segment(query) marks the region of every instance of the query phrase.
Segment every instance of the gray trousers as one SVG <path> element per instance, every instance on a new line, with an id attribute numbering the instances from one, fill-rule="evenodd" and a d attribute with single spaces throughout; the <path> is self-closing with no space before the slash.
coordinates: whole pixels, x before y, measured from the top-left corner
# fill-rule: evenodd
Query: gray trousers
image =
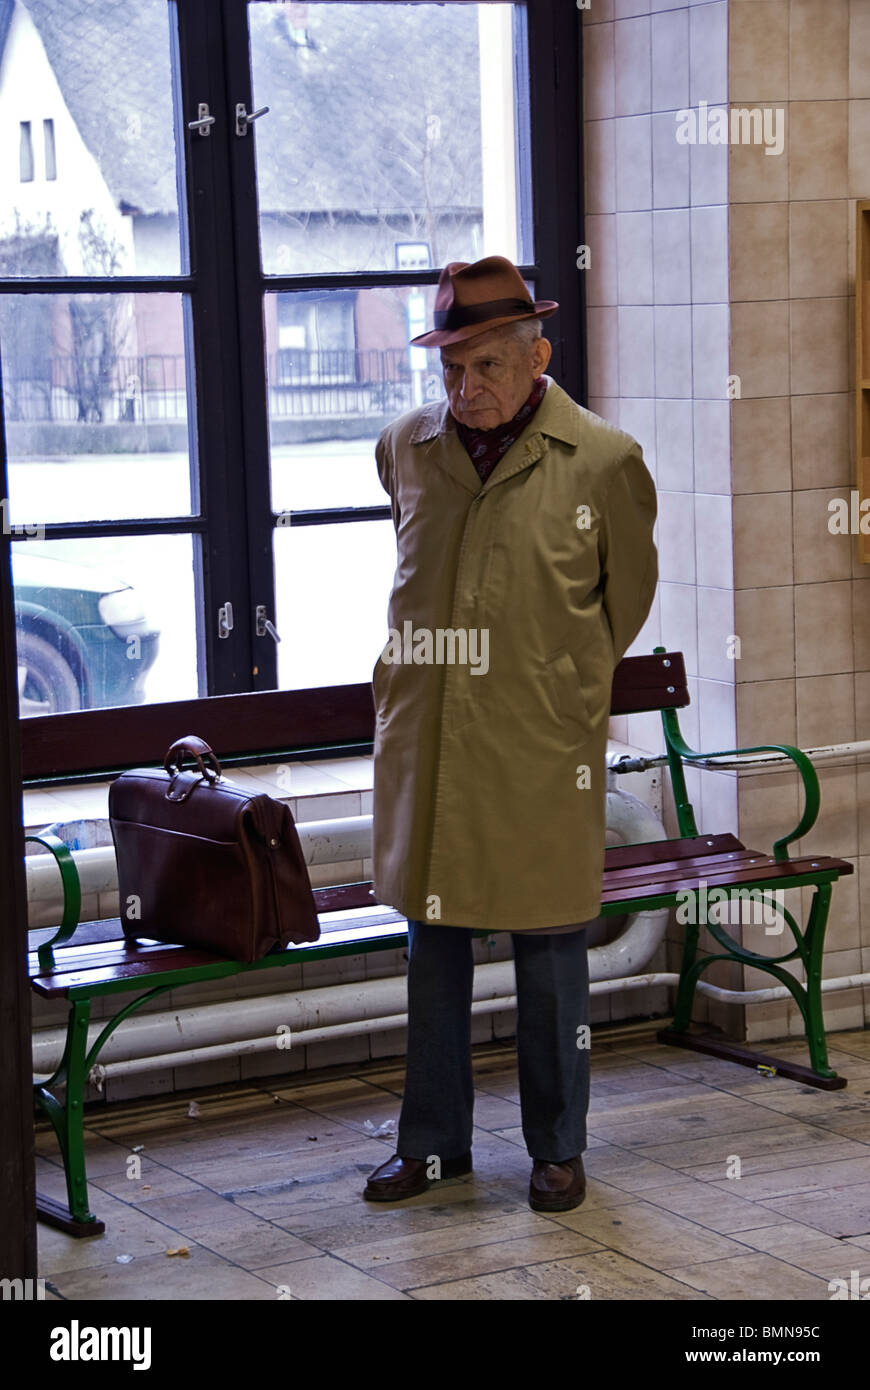
<path id="1" fill-rule="evenodd" d="M 517 995 L 517 1045 L 522 1131 L 532 1159 L 563 1163 L 586 1149 L 586 1119 L 589 1095 L 589 1049 L 577 1030 L 588 1023 L 589 1001 L 586 931 L 581 930 L 562 935 L 512 933 Z M 398 1128 L 397 1151 L 404 1158 L 457 1158 L 472 1149 L 473 1089 L 471 1054 L 471 1014 L 473 967 L 472 930 L 409 919 L 408 1042 L 405 1090 Z"/>

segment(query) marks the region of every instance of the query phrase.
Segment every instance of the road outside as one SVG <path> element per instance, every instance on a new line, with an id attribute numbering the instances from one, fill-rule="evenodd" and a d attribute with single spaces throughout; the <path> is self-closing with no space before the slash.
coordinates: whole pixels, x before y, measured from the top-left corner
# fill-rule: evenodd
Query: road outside
<path id="1" fill-rule="evenodd" d="M 386 608 L 395 565 L 395 540 L 391 520 L 322 526 L 277 526 L 275 534 L 276 596 L 275 624 L 282 640 L 279 646 L 279 689 L 367 681 L 386 636 Z M 147 519 L 191 515 L 188 460 L 183 453 L 72 455 L 42 460 L 9 461 L 11 525 L 89 520 Z M 148 702 L 197 696 L 193 546 L 189 535 L 21 542 L 50 557 L 105 568 L 139 591 L 149 620 L 161 632 L 158 657 L 145 682 Z M 277 511 L 343 506 L 380 506 L 388 502 L 376 472 L 373 439 L 325 441 L 277 446 L 273 455 L 273 508 Z"/>

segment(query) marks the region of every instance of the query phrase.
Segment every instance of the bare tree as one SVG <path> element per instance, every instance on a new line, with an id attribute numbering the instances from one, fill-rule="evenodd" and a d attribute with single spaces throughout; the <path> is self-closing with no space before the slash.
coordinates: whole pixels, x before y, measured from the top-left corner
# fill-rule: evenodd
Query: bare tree
<path id="1" fill-rule="evenodd" d="M 72 386 L 77 403 L 79 421 L 103 421 L 106 402 L 118 386 L 117 367 L 129 334 L 129 321 L 125 322 L 126 296 L 103 292 L 98 294 L 82 294 L 70 297 L 68 305 L 71 358 Z M 108 277 L 118 273 L 123 264 L 121 244 L 109 235 L 103 223 L 97 224 L 93 208 L 80 213 L 79 241 L 85 273 Z"/>
<path id="2" fill-rule="evenodd" d="M 20 420 L 26 418 L 34 403 L 33 397 L 42 398 L 38 408 L 46 419 L 50 415 L 51 371 L 45 348 L 49 338 L 50 308 L 42 296 L 12 294 L 0 296 L 0 364 L 2 368 L 4 413 L 7 420 Z M 16 208 L 14 226 L 0 242 L 0 276 L 25 280 L 36 276 L 57 274 L 58 238 L 49 213 L 41 224 L 24 221 Z"/>
<path id="3" fill-rule="evenodd" d="M 0 296 L 0 359 L 3 367 L 4 407 L 8 419 L 24 419 L 33 412 L 34 396 L 42 398 L 37 408 L 42 419 L 52 419 L 52 387 L 61 385 L 74 397 L 78 421 L 103 421 L 106 401 L 118 386 L 117 367 L 130 331 L 125 312 L 129 297 L 104 292 L 51 298 L 24 294 Z M 13 231 L 0 243 L 0 275 L 22 279 L 61 274 L 58 233 L 49 212 L 42 223 L 23 220 L 16 208 Z M 96 218 L 93 208 L 80 213 L 79 240 L 84 274 L 111 277 L 123 267 L 123 247 Z"/>

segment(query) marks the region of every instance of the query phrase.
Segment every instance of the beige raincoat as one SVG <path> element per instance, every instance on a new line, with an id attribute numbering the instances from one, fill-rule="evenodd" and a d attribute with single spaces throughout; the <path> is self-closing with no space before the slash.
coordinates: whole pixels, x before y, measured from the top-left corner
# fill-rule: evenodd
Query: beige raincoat
<path id="1" fill-rule="evenodd" d="M 657 582 L 657 552 L 651 535 L 656 514 L 655 488 L 636 440 L 573 402 L 549 377 L 546 395 L 529 423 L 483 484 L 458 436 L 446 400 L 412 411 L 385 428 L 375 449 L 379 476 L 391 499 L 397 542 L 397 567 L 388 610 L 390 635 L 372 673 L 376 718 L 374 753 L 374 883 L 378 899 L 413 919 L 491 930 L 524 931 L 589 921 L 599 914 L 605 832 L 606 752 L 612 671 L 646 620 Z"/>

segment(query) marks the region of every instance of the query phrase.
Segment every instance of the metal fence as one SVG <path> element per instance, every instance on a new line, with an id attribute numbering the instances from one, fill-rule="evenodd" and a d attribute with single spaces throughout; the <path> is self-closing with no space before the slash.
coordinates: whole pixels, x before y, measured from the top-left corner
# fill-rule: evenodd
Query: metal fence
<path id="1" fill-rule="evenodd" d="M 9 363 L 3 382 L 4 409 L 6 421 L 108 423 L 186 420 L 188 397 L 186 363 L 183 355 L 153 354 L 131 357 L 79 356 L 67 353 L 24 364 L 20 358 Z M 384 349 L 315 351 L 282 349 L 267 356 L 268 409 L 271 419 L 381 415 L 400 412 L 421 401 L 426 388 L 422 373 L 412 373 L 407 349 Z"/>

